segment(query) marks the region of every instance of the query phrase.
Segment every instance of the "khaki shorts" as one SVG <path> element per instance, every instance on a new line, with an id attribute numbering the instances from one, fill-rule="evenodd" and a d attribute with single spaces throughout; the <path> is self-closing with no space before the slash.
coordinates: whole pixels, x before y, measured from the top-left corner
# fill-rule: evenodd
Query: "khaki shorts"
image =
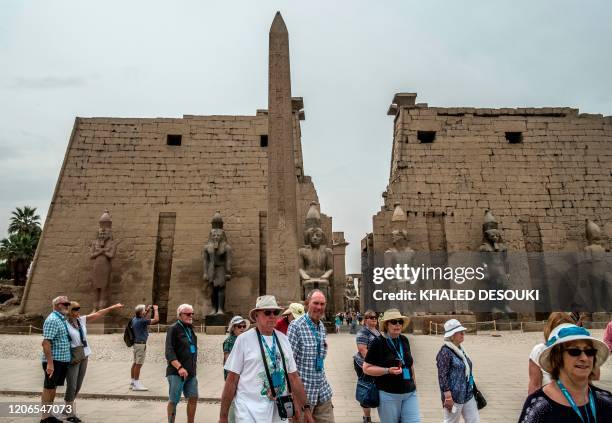
<path id="1" fill-rule="evenodd" d="M 134 344 L 133 347 L 134 360 L 134 364 L 143 364 L 145 360 L 146 354 L 146 344 Z"/>
<path id="2" fill-rule="evenodd" d="M 312 413 L 314 420 L 318 423 L 335 423 L 334 413 L 333 409 L 334 407 L 331 400 L 326 402 L 318 405 L 313 408 Z M 303 422 L 303 413 L 301 416 L 300 422 Z"/>

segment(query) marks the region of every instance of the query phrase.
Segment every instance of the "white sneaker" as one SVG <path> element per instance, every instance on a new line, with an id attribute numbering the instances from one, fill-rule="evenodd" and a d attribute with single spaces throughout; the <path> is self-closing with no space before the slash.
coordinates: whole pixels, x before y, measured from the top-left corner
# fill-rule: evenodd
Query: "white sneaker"
<path id="1" fill-rule="evenodd" d="M 135 391 L 148 391 L 148 387 L 147 389 L 139 380 L 135 380 L 132 389 Z"/>

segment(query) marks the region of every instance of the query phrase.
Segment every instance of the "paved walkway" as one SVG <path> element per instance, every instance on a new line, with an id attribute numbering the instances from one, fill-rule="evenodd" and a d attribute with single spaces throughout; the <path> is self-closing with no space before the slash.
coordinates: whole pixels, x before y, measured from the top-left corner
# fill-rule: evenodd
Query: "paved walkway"
<path id="1" fill-rule="evenodd" d="M 83 399 L 79 400 L 79 413 L 85 422 L 165 422 L 165 400 L 167 393 L 163 355 L 164 334 L 152 334 L 148 347 L 148 360 L 143 367 L 141 379 L 150 390 L 146 392 L 133 392 L 129 390 L 130 353 L 118 335 L 91 335 L 90 343 L 94 351 L 82 391 Z M 481 422 L 516 422 L 526 395 L 527 381 L 527 358 L 532 346 L 540 340 L 541 335 L 536 333 L 503 333 L 501 337 L 486 335 L 467 336 L 464 346 L 475 363 L 475 379 L 490 404 L 481 413 Z M 40 346 L 40 336 L 0 337 L 0 373 L 2 377 L 0 381 L 0 402 L 38 402 L 38 397 L 27 397 L 28 393 L 39 393 L 42 385 L 42 373 L 37 350 Z M 354 399 L 355 377 L 351 359 L 354 349 L 354 336 L 347 334 L 329 336 L 330 352 L 325 368 L 333 389 L 336 421 L 340 423 L 361 422 L 361 411 Z M 442 341 L 441 337 L 429 336 L 411 336 L 410 340 L 415 360 L 415 370 L 423 423 L 440 422 L 441 410 L 435 364 L 435 356 Z M 216 423 L 219 411 L 219 399 L 222 389 L 221 350 L 222 336 L 200 335 L 199 342 L 202 354 L 198 370 L 200 395 L 205 399 L 198 407 L 197 421 Z M 602 380 L 596 384 L 606 389 L 612 389 L 612 362 L 607 362 L 602 371 Z M 183 403 L 179 407 L 177 422 L 185 421 Z M 8 421 L 25 422 L 38 420 L 19 418 L 12 419 L 0 418 L 0 422 Z M 592 331 L 595 336 L 601 337 L 602 331 Z M 376 413 L 373 420 L 378 421 Z"/>

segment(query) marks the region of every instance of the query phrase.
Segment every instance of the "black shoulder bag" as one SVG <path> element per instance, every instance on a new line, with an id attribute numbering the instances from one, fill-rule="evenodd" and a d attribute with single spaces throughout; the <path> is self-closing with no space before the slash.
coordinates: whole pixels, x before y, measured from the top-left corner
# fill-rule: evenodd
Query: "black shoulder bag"
<path id="1" fill-rule="evenodd" d="M 289 395 L 277 396 L 275 391 L 270 373 L 267 364 L 267 362 L 263 346 L 261 334 L 257 327 L 256 329 L 257 335 L 264 366 L 267 377 L 269 383 L 272 396 L 274 397 L 279 416 L 283 420 L 294 417 L 294 406 L 291 392 L 292 392 L 285 361 L 284 353 L 283 353 L 280 341 L 273 331 L 273 336 L 278 343 L 279 350 L 281 355 L 282 362 L 288 389 Z"/>
<path id="2" fill-rule="evenodd" d="M 473 385 L 473 392 L 476 403 L 479 410 L 483 408 L 487 405 L 487 402 L 482 393 L 477 388 L 475 382 Z"/>
<path id="3" fill-rule="evenodd" d="M 475 401 L 476 401 L 477 407 L 479 410 L 487 406 L 487 402 L 484 396 L 480 390 L 479 390 L 476 385 L 474 381 L 473 384 L 473 393 Z M 449 348 L 453 354 L 459 358 L 459 359 L 463 360 L 462 357 L 458 356 L 456 352 L 453 350 Z"/>

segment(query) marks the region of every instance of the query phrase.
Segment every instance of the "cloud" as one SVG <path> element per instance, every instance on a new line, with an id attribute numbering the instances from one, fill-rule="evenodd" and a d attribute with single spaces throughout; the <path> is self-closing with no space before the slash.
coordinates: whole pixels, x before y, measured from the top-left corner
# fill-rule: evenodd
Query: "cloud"
<path id="1" fill-rule="evenodd" d="M 87 78 L 75 76 L 60 77 L 54 76 L 46 76 L 42 77 L 21 77 L 13 78 L 12 82 L 9 85 L 10 88 L 19 89 L 26 89 L 41 90 L 76 87 L 83 86 L 87 84 Z"/>

